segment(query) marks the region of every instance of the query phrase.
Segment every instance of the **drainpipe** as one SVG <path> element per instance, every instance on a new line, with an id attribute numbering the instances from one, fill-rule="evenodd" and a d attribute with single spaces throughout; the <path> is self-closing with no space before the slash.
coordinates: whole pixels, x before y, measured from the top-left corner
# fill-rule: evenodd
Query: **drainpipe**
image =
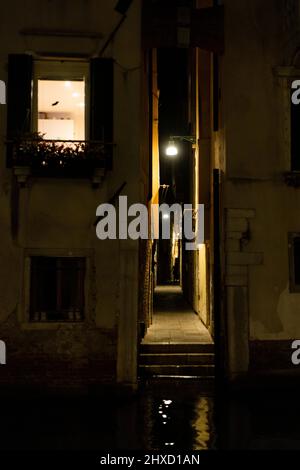
<path id="1" fill-rule="evenodd" d="M 112 42 L 123 23 L 127 17 L 126 14 L 133 0 L 119 0 L 114 10 L 122 14 L 121 18 L 113 30 L 108 37 L 106 41 L 99 52 L 97 54 L 96 52 L 96 57 L 102 57 L 107 48 L 111 42 Z"/>

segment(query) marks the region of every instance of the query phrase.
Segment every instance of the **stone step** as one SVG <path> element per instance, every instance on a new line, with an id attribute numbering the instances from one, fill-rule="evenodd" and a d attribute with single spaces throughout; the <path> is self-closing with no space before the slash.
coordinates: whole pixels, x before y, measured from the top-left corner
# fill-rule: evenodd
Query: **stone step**
<path id="1" fill-rule="evenodd" d="M 141 343 L 140 348 L 140 354 L 161 354 L 173 353 L 171 354 L 179 353 L 183 353 L 187 354 L 192 353 L 214 353 L 214 343 Z"/>
<path id="2" fill-rule="evenodd" d="M 215 392 L 215 377 L 211 376 L 178 376 L 158 375 L 160 376 L 144 377 L 139 378 L 139 384 L 142 390 L 144 386 L 148 387 L 150 386 L 154 396 L 158 391 L 158 395 L 161 394 L 162 386 L 165 393 L 171 399 L 176 401 L 176 396 L 179 390 L 183 387 L 188 396 L 191 391 L 193 396 L 196 389 L 197 390 L 201 391 L 202 396 L 209 396 Z"/>
<path id="3" fill-rule="evenodd" d="M 141 353 L 139 359 L 140 365 L 170 365 L 174 364 L 179 365 L 209 365 L 214 364 L 214 353 Z"/>
<path id="4" fill-rule="evenodd" d="M 143 377 L 142 382 L 151 383 L 152 387 L 156 385 L 160 388 L 163 382 L 163 387 L 169 386 L 173 388 L 176 386 L 181 386 L 183 382 L 188 385 L 195 389 L 195 387 L 199 387 L 199 382 L 201 385 L 201 393 L 208 393 L 214 391 L 215 381 L 215 376 L 183 376 L 173 375 L 175 376 L 169 375 L 160 375 L 156 376 Z"/>
<path id="5" fill-rule="evenodd" d="M 139 375 L 142 377 L 166 376 L 181 377 L 214 377 L 214 365 L 174 365 L 139 365 Z"/>

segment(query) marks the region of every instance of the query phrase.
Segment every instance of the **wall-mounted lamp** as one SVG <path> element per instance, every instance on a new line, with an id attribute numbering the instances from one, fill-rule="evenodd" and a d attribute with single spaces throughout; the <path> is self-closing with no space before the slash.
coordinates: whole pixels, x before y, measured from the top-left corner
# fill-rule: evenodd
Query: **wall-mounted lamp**
<path id="1" fill-rule="evenodd" d="M 175 140 L 170 140 L 166 149 L 166 155 L 169 156 L 176 156 L 178 153 L 178 149 L 174 141 Z"/>
<path id="2" fill-rule="evenodd" d="M 166 155 L 171 157 L 174 156 L 178 155 L 178 149 L 176 145 L 176 141 L 191 142 L 189 143 L 196 144 L 196 138 L 193 136 L 170 136 L 170 139 L 168 145 L 166 149 Z"/>

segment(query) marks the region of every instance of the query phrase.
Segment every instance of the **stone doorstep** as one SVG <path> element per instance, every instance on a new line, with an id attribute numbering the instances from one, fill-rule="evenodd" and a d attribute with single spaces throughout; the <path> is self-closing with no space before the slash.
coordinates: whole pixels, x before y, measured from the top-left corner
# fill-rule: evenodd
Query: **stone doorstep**
<path id="1" fill-rule="evenodd" d="M 140 365 L 139 368 L 140 374 L 148 376 L 162 375 L 193 376 L 208 376 L 213 377 L 215 369 L 214 370 L 214 365 Z"/>
<path id="2" fill-rule="evenodd" d="M 181 342 L 165 343 L 161 342 L 153 343 L 142 343 L 140 346 L 140 354 L 149 353 L 194 353 L 214 353 L 214 346 L 213 342 L 203 342 L 205 341 L 197 343 L 193 342 Z"/>
<path id="3" fill-rule="evenodd" d="M 140 365 L 159 365 L 157 364 L 166 365 L 170 365 L 175 364 L 179 365 L 181 364 L 206 365 L 210 365 L 214 364 L 214 353 L 144 353 L 140 355 Z"/>

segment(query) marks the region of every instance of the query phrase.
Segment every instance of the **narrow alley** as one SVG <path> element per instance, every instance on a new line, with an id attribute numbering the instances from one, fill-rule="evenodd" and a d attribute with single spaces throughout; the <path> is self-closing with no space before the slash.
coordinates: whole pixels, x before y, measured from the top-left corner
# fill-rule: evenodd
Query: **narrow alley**
<path id="1" fill-rule="evenodd" d="M 199 318 L 183 298 L 182 291 L 180 286 L 167 285 L 165 286 L 158 286 L 155 291 L 154 298 L 154 309 L 153 322 L 151 326 L 148 330 L 143 342 L 144 344 L 151 343 L 167 343 L 171 344 L 178 343 L 212 343 L 212 339 L 208 331 Z"/>

